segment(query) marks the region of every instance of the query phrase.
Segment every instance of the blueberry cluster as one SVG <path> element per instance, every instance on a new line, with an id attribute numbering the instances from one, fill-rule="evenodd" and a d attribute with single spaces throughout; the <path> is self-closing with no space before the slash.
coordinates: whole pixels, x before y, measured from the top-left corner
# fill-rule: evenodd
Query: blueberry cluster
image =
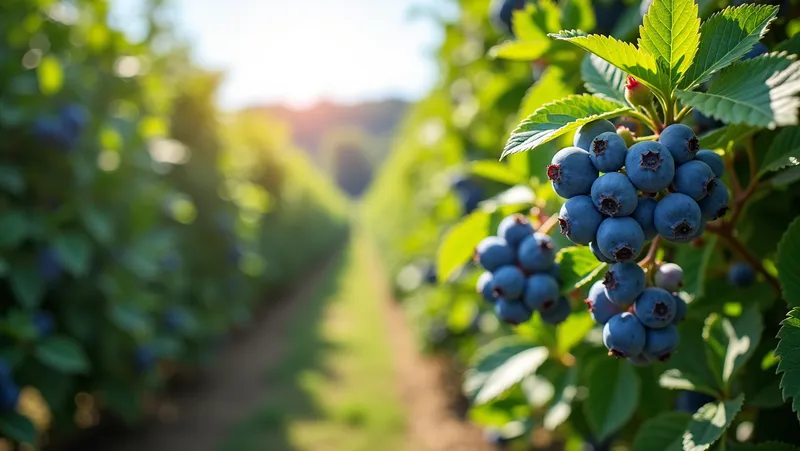
<path id="1" fill-rule="evenodd" d="M 487 237 L 478 244 L 475 254 L 476 261 L 486 270 L 478 279 L 477 290 L 485 300 L 493 304 L 496 313 L 500 319 L 511 324 L 520 324 L 529 320 L 534 312 L 538 311 L 545 322 L 551 324 L 559 324 L 569 316 L 571 309 L 567 299 L 559 295 L 558 267 L 555 261 L 556 251 L 550 237 L 546 234 L 535 232 L 528 218 L 520 214 L 516 214 L 504 218 L 499 225 L 496 236 Z"/>
<path id="2" fill-rule="evenodd" d="M 662 264 L 657 270 L 655 276 L 655 287 L 647 287 L 644 270 L 635 263 L 625 262 L 612 265 L 605 275 L 604 279 L 595 283 L 590 289 L 585 301 L 592 317 L 596 322 L 603 325 L 603 341 L 611 356 L 626 358 L 631 362 L 638 365 L 645 365 L 658 361 L 666 361 L 678 346 L 678 334 L 675 325 L 684 319 L 686 312 L 686 302 L 675 293 L 682 287 L 683 272 L 679 265 L 671 263 Z"/>
<path id="3" fill-rule="evenodd" d="M 559 221 L 561 232 L 576 244 L 589 245 L 598 260 L 609 263 L 633 261 L 640 254 L 645 242 L 660 235 L 667 241 L 681 243 L 690 241 L 703 233 L 706 221 L 717 219 L 727 212 L 729 201 L 728 189 L 720 179 L 724 170 L 722 158 L 711 150 L 699 150 L 699 141 L 690 127 L 682 124 L 671 124 L 661 132 L 658 141 L 643 141 L 628 147 L 611 122 L 600 120 L 583 125 L 575 134 L 572 147 L 565 148 L 556 153 L 546 171 L 556 193 L 567 200 L 560 210 Z"/>
<path id="4" fill-rule="evenodd" d="M 14 410 L 16 408 L 20 394 L 20 390 L 13 379 L 10 366 L 4 361 L 0 360 L 0 412 L 6 412 Z"/>

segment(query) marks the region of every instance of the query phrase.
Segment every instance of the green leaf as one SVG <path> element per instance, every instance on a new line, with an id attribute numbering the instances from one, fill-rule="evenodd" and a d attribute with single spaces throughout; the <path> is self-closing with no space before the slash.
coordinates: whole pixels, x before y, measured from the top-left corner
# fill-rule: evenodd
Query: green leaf
<path id="1" fill-rule="evenodd" d="M 671 358 L 669 362 L 669 367 L 679 372 L 670 372 L 668 376 L 674 376 L 671 388 L 678 384 L 678 377 L 687 381 L 697 387 L 697 391 L 701 391 L 711 394 L 722 392 L 718 378 L 711 370 L 708 363 L 709 359 L 707 355 L 710 351 L 703 339 L 702 332 L 705 325 L 701 322 L 688 317 L 678 329 L 680 346 L 678 350 Z"/>
<path id="2" fill-rule="evenodd" d="M 673 390 L 686 390 L 702 392 L 713 396 L 717 396 L 717 390 L 711 385 L 707 385 L 708 382 L 701 378 L 690 373 L 685 373 L 677 369 L 670 369 L 663 373 L 659 379 L 659 383 L 662 387 Z"/>
<path id="3" fill-rule="evenodd" d="M 27 217 L 24 213 L 17 211 L 11 211 L 0 214 L 0 247 L 11 248 L 18 246 L 28 236 L 29 224 Z"/>
<path id="4" fill-rule="evenodd" d="M 562 293 L 566 293 L 580 287 L 589 282 L 607 266 L 605 263 L 599 262 L 587 246 L 574 246 L 559 250 L 555 260 L 559 263 L 559 274 L 561 285 Z"/>
<path id="5" fill-rule="evenodd" d="M 795 57 L 784 53 L 773 53 L 748 60 L 737 62 L 722 71 L 706 93 L 682 90 L 677 90 L 676 94 L 681 102 L 697 109 L 705 115 L 730 123 L 740 123 L 773 129 L 778 126 L 794 125 L 798 123 L 797 111 L 800 101 L 796 96 L 800 89 L 800 62 L 795 61 Z"/>
<path id="6" fill-rule="evenodd" d="M 707 449 L 722 436 L 723 432 L 730 426 L 735 417 L 741 409 L 744 398 L 743 394 L 737 397 L 724 402 L 712 403 L 707 404 L 702 407 L 694 414 L 686 432 L 683 437 L 683 451 L 703 451 Z"/>
<path id="7" fill-rule="evenodd" d="M 45 339 L 37 344 L 34 350 L 35 357 L 43 364 L 57 371 L 68 374 L 82 374 L 88 372 L 90 365 L 89 359 L 78 342 L 71 338 L 66 336 L 53 336 Z"/>
<path id="8" fill-rule="evenodd" d="M 779 173 L 775 176 L 768 180 L 772 186 L 777 188 L 784 187 L 791 184 L 800 179 L 800 166 L 795 166 Z"/>
<path id="9" fill-rule="evenodd" d="M 644 422 L 637 433 L 632 446 L 633 451 L 650 451 L 656 449 L 662 451 L 682 451 L 682 437 L 692 417 L 689 414 L 681 412 L 666 412 Z"/>
<path id="10" fill-rule="evenodd" d="M 638 49 L 633 45 L 604 35 L 586 35 L 581 32 L 572 29 L 549 35 L 556 39 L 567 41 L 585 50 L 594 54 L 635 78 L 650 89 L 653 93 L 662 98 L 667 98 L 666 94 L 660 91 L 660 80 L 655 59 L 649 54 Z"/>
<path id="11" fill-rule="evenodd" d="M 437 257 L 437 278 L 441 281 L 451 280 L 456 271 L 472 258 L 475 248 L 480 241 L 492 233 L 490 229 L 491 215 L 481 210 L 476 210 L 449 229 L 439 247 Z"/>
<path id="12" fill-rule="evenodd" d="M 12 194 L 18 195 L 24 193 L 26 186 L 24 174 L 20 168 L 12 166 L 0 166 L 0 188 Z"/>
<path id="13" fill-rule="evenodd" d="M 596 24 L 594 11 L 590 0 L 567 0 L 562 3 L 561 14 L 561 23 L 558 28 L 576 29 L 583 30 L 593 30 Z"/>
<path id="14" fill-rule="evenodd" d="M 557 336 L 557 351 L 559 355 L 564 355 L 570 351 L 573 347 L 580 343 L 594 326 L 595 324 L 588 311 L 583 310 L 579 312 L 571 314 L 564 322 L 557 327 L 556 338 Z"/>
<path id="15" fill-rule="evenodd" d="M 758 345 L 763 328 L 762 318 L 757 304 L 750 304 L 745 308 L 740 317 L 731 319 L 716 315 L 711 315 L 707 321 L 703 333 L 703 337 L 708 344 L 711 352 L 707 353 L 712 370 L 721 377 L 721 381 L 725 386 L 729 386 L 734 374 L 745 365 L 754 352 Z"/>
<path id="16" fill-rule="evenodd" d="M 787 318 L 781 322 L 781 327 L 777 336 L 779 340 L 775 353 L 780 359 L 777 368 L 776 373 L 782 373 L 780 386 L 784 401 L 788 401 L 788 398 L 792 397 L 792 407 L 793 411 L 798 413 L 798 418 L 800 418 L 800 355 L 797 351 L 800 347 L 800 308 L 796 307 L 788 313 Z"/>
<path id="17" fill-rule="evenodd" d="M 564 78 L 565 76 L 564 71 L 560 66 L 550 65 L 542 74 L 539 80 L 530 87 L 526 93 L 522 101 L 519 112 L 519 120 L 522 121 L 544 105 L 567 96 L 572 92 L 572 88 L 565 83 Z"/>
<path id="18" fill-rule="evenodd" d="M 59 92 L 63 84 L 63 70 L 61 65 L 57 58 L 51 55 L 44 56 L 37 68 L 37 73 L 40 91 L 45 95 L 49 96 Z"/>
<path id="19" fill-rule="evenodd" d="M 582 95 L 574 95 L 544 105 L 523 121 L 513 132 L 505 147 L 501 158 L 514 153 L 531 150 L 560 136 L 575 130 L 585 123 L 600 119 L 606 119 L 622 115 L 631 110 L 617 103 L 587 94 Z"/>
<path id="20" fill-rule="evenodd" d="M 730 446 L 731 451 L 800 451 L 800 447 L 775 441 L 769 441 L 756 444 L 749 443 L 747 444 L 743 443 L 733 444 Z"/>
<path id="21" fill-rule="evenodd" d="M 796 126 L 781 129 L 776 135 L 772 142 L 768 151 L 761 164 L 761 168 L 759 172 L 759 176 L 772 171 L 776 171 L 791 166 L 795 166 L 800 164 L 800 127 Z"/>
<path id="22" fill-rule="evenodd" d="M 569 368 L 557 385 L 553 402 L 543 418 L 543 426 L 548 430 L 554 430 L 565 421 L 569 418 L 572 410 L 572 403 L 577 393 L 578 371 L 577 365 Z"/>
<path id="23" fill-rule="evenodd" d="M 14 412 L 7 412 L 0 415 L 0 434 L 4 437 L 20 443 L 25 443 L 35 445 L 37 441 L 37 432 L 32 422 L 26 417 Z"/>
<path id="24" fill-rule="evenodd" d="M 693 65 L 686 74 L 680 87 L 686 89 L 690 89 L 703 83 L 710 79 L 712 74 L 728 66 L 742 57 L 766 34 L 769 25 L 775 18 L 777 11 L 777 7 L 773 6 L 747 4 L 737 7 L 730 7 L 713 15 L 702 24 L 700 31 L 700 39 L 698 51 Z"/>
<path id="25" fill-rule="evenodd" d="M 595 434 L 598 441 L 603 441 L 620 428 L 631 418 L 637 407 L 638 403 L 640 380 L 633 368 L 625 359 L 602 358 L 598 360 L 596 364 L 592 369 L 588 385 L 589 392 L 588 397 L 584 405 L 584 413 L 591 428 Z"/>
<path id="26" fill-rule="evenodd" d="M 741 124 L 727 125 L 711 131 L 699 137 L 700 139 L 700 147 L 704 149 L 726 149 L 730 142 L 740 142 L 744 139 L 754 134 L 759 128 Z"/>
<path id="27" fill-rule="evenodd" d="M 626 80 L 626 75 L 624 72 L 595 55 L 587 55 L 583 60 L 581 66 L 581 74 L 587 90 L 606 100 L 615 101 L 623 105 L 629 105 L 624 95 Z"/>
<path id="28" fill-rule="evenodd" d="M 778 278 L 780 282 L 784 299 L 790 307 L 800 307 L 800 218 L 796 218 L 789 226 L 779 242 L 776 262 L 776 266 L 778 270 Z"/>
<path id="29" fill-rule="evenodd" d="M 550 49 L 552 41 L 544 37 L 538 40 L 510 40 L 494 46 L 488 52 L 489 57 L 517 61 L 532 61 L 537 59 L 544 55 Z"/>
<path id="30" fill-rule="evenodd" d="M 109 215 L 98 209 L 88 205 L 80 208 L 80 213 L 87 230 L 92 237 L 100 243 L 107 244 L 111 242 L 113 238 L 113 228 L 112 219 Z"/>
<path id="31" fill-rule="evenodd" d="M 707 238 L 701 252 L 689 246 L 682 246 L 678 248 L 674 261 L 684 269 L 684 283 L 683 290 L 691 294 L 697 299 L 701 298 L 705 295 L 704 290 L 707 269 L 712 255 L 716 246 L 717 240 L 717 236 L 711 236 Z"/>
<path id="32" fill-rule="evenodd" d="M 76 233 L 69 233 L 58 236 L 54 241 L 53 246 L 61 262 L 66 269 L 76 277 L 84 276 L 88 272 L 91 253 L 91 244 L 83 235 Z"/>
<path id="33" fill-rule="evenodd" d="M 698 8 L 694 0 L 654 0 L 643 18 L 643 25 L 640 29 L 640 36 L 638 43 L 640 50 L 648 53 L 654 58 L 659 69 L 659 87 L 665 98 L 670 98 L 672 93 L 693 63 L 699 40 L 700 20 L 698 16 Z"/>
<path id="34" fill-rule="evenodd" d="M 544 347 L 533 347 L 512 343 L 493 350 L 471 370 L 466 374 L 464 387 L 466 392 L 472 399 L 474 404 L 479 405 L 495 399 L 520 382 L 524 377 L 534 373 L 544 363 L 548 356 L 548 350 Z"/>
<path id="35" fill-rule="evenodd" d="M 45 285 L 39 274 L 37 268 L 31 265 L 14 265 L 11 270 L 10 277 L 10 283 L 12 292 L 20 305 L 28 309 L 32 309 L 39 306 L 45 291 Z"/>
<path id="36" fill-rule="evenodd" d="M 493 160 L 481 160 L 470 163 L 468 170 L 472 174 L 485 179 L 508 185 L 526 184 L 527 180 L 525 176 L 514 171 L 509 165 Z"/>

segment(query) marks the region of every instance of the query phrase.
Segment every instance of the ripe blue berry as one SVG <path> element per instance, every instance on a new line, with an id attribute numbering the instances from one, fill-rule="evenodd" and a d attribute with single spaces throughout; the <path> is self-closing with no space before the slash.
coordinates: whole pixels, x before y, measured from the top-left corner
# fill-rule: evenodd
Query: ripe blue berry
<path id="1" fill-rule="evenodd" d="M 645 289 L 641 295 L 636 300 L 634 304 L 634 313 L 641 323 L 648 328 L 664 328 L 674 320 L 676 313 L 676 303 L 674 298 L 671 293 L 661 288 L 650 287 Z"/>
<path id="2" fill-rule="evenodd" d="M 712 170 L 708 165 L 701 161 L 693 160 L 679 166 L 676 171 L 673 183 L 675 191 L 686 195 L 697 201 L 706 197 L 715 184 L 717 179 Z"/>
<path id="3" fill-rule="evenodd" d="M 559 287 L 557 282 L 553 277 L 548 274 L 541 273 L 532 275 L 526 280 L 522 299 L 527 308 L 532 311 L 546 311 L 553 308 L 559 296 Z"/>
<path id="4" fill-rule="evenodd" d="M 548 178 L 552 183 L 553 188 L 558 195 L 564 198 L 570 198 L 579 195 L 587 195 L 590 193 L 592 184 L 598 177 L 598 172 L 590 160 L 589 155 L 587 151 L 577 147 L 568 147 L 561 150 L 554 155 L 550 165 L 547 166 L 547 174 Z"/>
<path id="5" fill-rule="evenodd" d="M 560 266 L 558 263 L 554 263 L 552 267 L 548 273 L 557 281 L 560 281 L 561 278 L 560 273 Z"/>
<path id="6" fill-rule="evenodd" d="M 685 319 L 687 310 L 687 304 L 678 294 L 673 295 L 676 304 L 675 313 L 675 317 L 672 324 L 679 324 Z"/>
<path id="7" fill-rule="evenodd" d="M 524 270 L 531 271 L 547 271 L 551 269 L 555 261 L 556 252 L 551 239 L 548 235 L 540 233 L 535 233 L 523 240 L 519 248 L 517 257 L 520 264 Z"/>
<path id="8" fill-rule="evenodd" d="M 20 395 L 20 390 L 16 384 L 12 379 L 8 378 L 0 381 L 0 411 L 4 412 L 8 412 L 16 409 Z"/>
<path id="9" fill-rule="evenodd" d="M 671 154 L 676 165 L 680 165 L 694 159 L 696 154 L 699 150 L 699 141 L 690 127 L 683 124 L 672 124 L 665 128 L 661 133 L 658 140 Z"/>
<path id="10" fill-rule="evenodd" d="M 616 128 L 610 121 L 604 120 L 597 120 L 583 125 L 575 133 L 573 140 L 573 146 L 583 149 L 588 151 L 594 139 L 601 134 L 605 132 L 616 132 Z"/>
<path id="11" fill-rule="evenodd" d="M 636 208 L 630 217 L 634 219 L 640 226 L 644 232 L 645 240 L 650 240 L 654 238 L 659 234 L 655 227 L 654 218 L 654 212 L 658 202 L 653 197 L 643 196 L 639 196 Z"/>
<path id="12" fill-rule="evenodd" d="M 479 277 L 476 284 L 476 291 L 488 302 L 493 303 L 495 302 L 494 289 L 494 285 L 493 281 L 494 277 L 492 273 L 488 271 L 484 271 Z"/>
<path id="13" fill-rule="evenodd" d="M 595 322 L 601 325 L 607 323 L 610 318 L 620 313 L 624 310 L 619 306 L 611 302 L 607 297 L 605 293 L 605 288 L 602 281 L 597 281 L 591 287 L 584 302 L 586 304 L 592 318 Z"/>
<path id="14" fill-rule="evenodd" d="M 609 355 L 616 357 L 625 358 L 639 355 L 643 350 L 645 344 L 646 334 L 645 328 L 633 314 L 626 312 L 611 317 L 603 329 L 603 343 L 609 350 Z"/>
<path id="15" fill-rule="evenodd" d="M 502 266 L 515 264 L 515 256 L 513 250 L 504 239 L 494 236 L 490 236 L 483 239 L 476 247 L 476 259 L 485 270 L 494 271 Z"/>
<path id="16" fill-rule="evenodd" d="M 643 353 L 646 358 L 653 361 L 657 361 L 666 362 L 678 346 L 679 339 L 676 327 L 669 323 L 666 327 L 659 329 L 648 328 L 646 331 L 646 339 Z"/>
<path id="17" fill-rule="evenodd" d="M 647 141 L 635 144 L 630 148 L 626 157 L 626 170 L 629 178 L 636 188 L 642 191 L 654 193 L 666 189 L 673 180 L 675 173 L 675 163 L 671 154 L 664 146 L 657 142 Z"/>
<path id="18" fill-rule="evenodd" d="M 652 362 L 644 355 L 646 354 L 638 354 L 640 355 L 630 356 L 627 359 L 630 364 L 637 366 L 647 366 L 651 364 Z"/>
<path id="19" fill-rule="evenodd" d="M 601 252 L 608 258 L 618 262 L 623 262 L 630 261 L 636 258 L 640 253 L 645 241 L 644 233 L 638 223 L 634 220 L 628 217 L 621 218 L 606 218 L 600 225 L 597 231 L 597 245 Z"/>
<path id="20" fill-rule="evenodd" d="M 541 318 L 546 324 L 557 325 L 565 321 L 571 313 L 571 307 L 569 301 L 563 296 L 558 298 L 554 306 L 549 310 L 541 312 Z"/>
<path id="21" fill-rule="evenodd" d="M 701 225 L 701 213 L 700 208 L 694 200 L 685 194 L 677 193 L 670 193 L 659 201 L 654 213 L 654 220 L 655 226 L 658 231 L 667 241 L 680 243 L 689 241 L 694 238 Z"/>
<path id="22" fill-rule="evenodd" d="M 514 11 L 524 9 L 526 0 L 493 0 L 490 4 L 490 18 L 491 16 L 493 26 L 501 33 L 508 33 L 513 35 L 512 19 Z"/>
<path id="23" fill-rule="evenodd" d="M 724 216 L 727 212 L 729 208 L 729 195 L 727 187 L 725 184 L 718 180 L 711 188 L 708 196 L 698 202 L 700 209 L 702 218 L 708 221 L 718 219 Z"/>
<path id="24" fill-rule="evenodd" d="M 497 236 L 506 240 L 507 243 L 513 248 L 519 247 L 523 240 L 533 234 L 534 230 L 527 217 L 521 214 L 515 214 L 505 217 L 500 223 L 497 230 Z"/>
<path id="25" fill-rule="evenodd" d="M 614 260 L 607 257 L 603 254 L 597 246 L 596 241 L 589 242 L 589 247 L 593 254 L 597 259 L 599 261 L 605 263 L 614 263 Z"/>
<path id="26" fill-rule="evenodd" d="M 77 104 L 70 104 L 62 108 L 59 114 L 59 119 L 65 127 L 72 131 L 75 135 L 79 135 L 88 122 L 89 115 L 85 108 Z"/>
<path id="27" fill-rule="evenodd" d="M 594 183 L 591 188 L 591 198 L 596 209 L 601 213 L 607 216 L 629 216 L 636 208 L 638 204 L 638 198 L 637 191 L 626 175 L 616 172 L 612 172 L 601 175 Z"/>
<path id="28" fill-rule="evenodd" d="M 707 149 L 702 150 L 698 151 L 694 159 L 706 163 L 710 167 L 717 178 L 721 178 L 724 173 L 724 165 L 722 157 L 717 153 Z"/>
<path id="29" fill-rule="evenodd" d="M 731 265 L 728 272 L 728 279 L 731 284 L 737 287 L 746 287 L 752 285 L 755 281 L 755 273 L 753 269 L 749 264 L 739 262 Z"/>
<path id="30" fill-rule="evenodd" d="M 609 300 L 620 306 L 630 306 L 643 291 L 645 289 L 646 281 L 644 270 L 635 263 L 627 262 L 629 263 L 615 263 L 606 273 L 603 282 L 605 293 Z"/>
<path id="31" fill-rule="evenodd" d="M 595 240 L 598 228 L 603 220 L 603 216 L 595 209 L 592 199 L 588 196 L 581 195 L 568 199 L 561 207 L 558 220 L 561 232 L 573 243 L 586 245 L 590 242 Z"/>
<path id="32" fill-rule="evenodd" d="M 666 263 L 658 267 L 655 276 L 655 285 L 670 292 L 677 292 L 683 287 L 683 271 L 681 267 L 674 263 Z"/>
<path id="33" fill-rule="evenodd" d="M 614 132 L 608 131 L 600 134 L 593 140 L 588 150 L 590 159 L 599 172 L 610 173 L 620 170 L 624 165 L 627 152 L 627 147 L 623 138 L 615 131 Z"/>
<path id="34" fill-rule="evenodd" d="M 518 299 L 522 294 L 525 282 L 525 276 L 520 268 L 508 265 L 501 267 L 494 272 L 493 287 L 495 297 L 502 297 L 508 299 Z"/>
<path id="35" fill-rule="evenodd" d="M 495 303 L 495 312 L 499 318 L 505 322 L 513 325 L 517 325 L 528 321 L 532 315 L 531 311 L 519 300 L 508 300 L 504 298 L 498 298 Z"/>

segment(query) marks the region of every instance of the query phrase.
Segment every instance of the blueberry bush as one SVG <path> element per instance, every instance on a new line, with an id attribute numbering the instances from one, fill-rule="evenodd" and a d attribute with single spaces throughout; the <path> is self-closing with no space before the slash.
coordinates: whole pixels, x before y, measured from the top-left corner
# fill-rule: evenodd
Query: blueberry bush
<path id="1" fill-rule="evenodd" d="M 133 423 L 139 420 L 172 376 L 212 361 L 215 349 L 234 328 L 246 326 L 255 308 L 302 276 L 302 272 L 336 250 L 347 231 L 346 204 L 330 182 L 313 173 L 312 165 L 292 147 L 287 130 L 263 117 L 244 114 L 224 118 L 212 102 L 221 77 L 197 69 L 167 23 L 157 21 L 159 2 L 151 2 L 146 35 L 137 43 L 109 25 L 107 1 L 6 0 L 0 15 L 0 344 L 0 437 L 34 445 L 69 436 L 77 428 L 90 427 L 107 414 Z"/>
<path id="2" fill-rule="evenodd" d="M 797 353 L 800 283 L 800 209 L 798 168 L 800 89 L 800 23 L 797 3 L 740 2 L 679 0 L 625 1 L 460 1 L 458 16 L 440 19 L 446 35 L 437 55 L 443 71 L 438 84 L 412 111 L 368 198 L 366 216 L 383 250 L 399 296 L 430 348 L 448 357 L 455 371 L 463 373 L 463 394 L 469 402 L 469 418 L 486 429 L 488 442 L 525 449 L 555 444 L 569 449 L 698 450 L 713 449 L 763 450 L 796 449 L 800 376 Z M 561 303 L 569 308 L 558 321 L 549 321 L 540 300 Z M 480 200 L 468 205 L 455 182 L 481 187 Z M 530 266 L 528 252 L 555 254 L 540 268 Z"/>

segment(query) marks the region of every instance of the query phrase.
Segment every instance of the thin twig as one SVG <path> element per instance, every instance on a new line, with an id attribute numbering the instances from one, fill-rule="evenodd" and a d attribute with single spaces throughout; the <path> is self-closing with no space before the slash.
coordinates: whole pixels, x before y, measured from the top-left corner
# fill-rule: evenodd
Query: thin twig
<path id="1" fill-rule="evenodd" d="M 675 118 L 675 122 L 678 123 L 682 121 L 685 117 L 686 115 L 692 111 L 692 107 L 688 105 L 686 105 L 679 111 Z"/>
<path id="2" fill-rule="evenodd" d="M 652 262 L 654 261 L 656 252 L 660 244 L 661 236 L 659 235 L 654 238 L 646 255 L 644 259 L 643 259 L 638 263 L 640 267 L 644 268 Z"/>
<path id="3" fill-rule="evenodd" d="M 632 110 L 626 114 L 637 119 L 641 122 L 652 131 L 657 134 L 659 131 L 657 126 L 651 118 L 644 114 L 636 110 Z"/>
<path id="4" fill-rule="evenodd" d="M 554 216 L 549 217 L 546 222 L 543 223 L 540 227 L 538 231 L 539 233 L 548 234 L 549 232 L 558 222 L 559 217 L 556 215 L 552 215 Z"/>
<path id="5" fill-rule="evenodd" d="M 756 271 L 761 273 L 773 288 L 778 296 L 782 295 L 779 281 L 771 274 L 767 271 L 759 259 L 755 256 L 733 235 L 733 231 L 731 227 L 731 223 L 724 222 L 718 225 L 711 223 L 707 224 L 707 230 L 723 238 L 730 246 L 737 253 L 753 267 Z"/>
<path id="6" fill-rule="evenodd" d="M 647 136 L 634 138 L 634 142 L 653 141 L 654 141 L 658 139 L 658 135 L 651 135 Z"/>

